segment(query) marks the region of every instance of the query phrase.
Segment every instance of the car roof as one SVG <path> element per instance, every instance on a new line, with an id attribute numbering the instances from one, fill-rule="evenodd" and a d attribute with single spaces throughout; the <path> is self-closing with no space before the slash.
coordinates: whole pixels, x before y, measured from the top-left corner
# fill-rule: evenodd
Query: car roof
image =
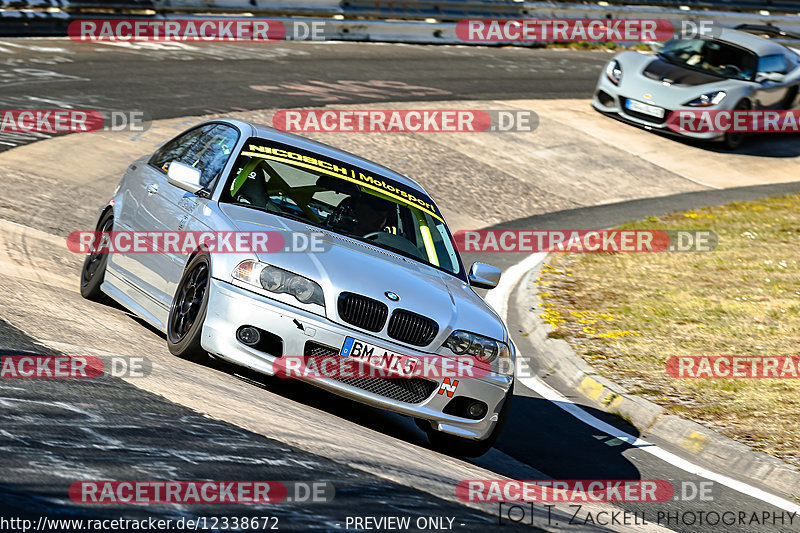
<path id="1" fill-rule="evenodd" d="M 723 28 L 720 33 L 717 39 L 745 48 L 755 53 L 759 56 L 766 56 L 780 54 L 785 54 L 789 49 L 774 41 L 746 32 L 727 28 Z"/>
<path id="2" fill-rule="evenodd" d="M 429 197 L 428 193 L 419 183 L 408 177 L 384 166 L 346 151 L 331 146 L 302 136 L 280 131 L 268 126 L 230 119 L 221 119 L 216 122 L 225 122 L 243 129 L 249 126 L 252 130 L 252 136 L 285 144 L 301 149 L 306 150 L 350 164 L 384 177 L 391 179 L 401 184 L 412 187 Z"/>

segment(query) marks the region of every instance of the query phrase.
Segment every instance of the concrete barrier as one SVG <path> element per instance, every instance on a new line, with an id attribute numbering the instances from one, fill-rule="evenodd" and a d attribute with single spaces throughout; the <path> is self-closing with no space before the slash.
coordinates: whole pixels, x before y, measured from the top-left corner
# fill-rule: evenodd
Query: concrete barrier
<path id="1" fill-rule="evenodd" d="M 419 3 L 421 7 L 441 6 L 438 12 L 432 12 L 415 10 L 416 3 L 404 4 L 402 10 L 377 15 L 403 17 L 405 20 L 359 19 L 347 18 L 352 8 L 345 0 L 75 0 L 0 0 L 5 6 L 23 4 L 32 9 L 0 11 L 0 35 L 19 35 L 16 31 L 8 32 L 3 28 L 18 30 L 16 22 L 21 19 L 28 19 L 21 27 L 34 34 L 45 34 L 49 31 L 64 35 L 66 25 L 53 22 L 90 18 L 120 18 L 120 13 L 101 13 L 91 12 L 90 6 L 110 5 L 136 7 L 136 18 L 187 18 L 193 16 L 186 13 L 201 11 L 236 16 L 246 15 L 253 21 L 252 14 L 290 22 L 295 20 L 324 22 L 324 40 L 374 41 L 431 44 L 477 44 L 463 42 L 455 35 L 456 21 L 468 17 L 476 18 L 487 16 L 494 10 L 506 17 L 521 18 L 655 18 L 669 20 L 678 31 L 685 22 L 711 21 L 726 27 L 735 27 L 743 24 L 776 26 L 787 32 L 800 34 L 800 15 L 709 10 L 693 10 L 648 6 L 617 6 L 592 4 L 499 1 L 495 2 L 459 2 L 462 11 L 456 11 L 446 2 Z M 142 9 L 147 6 L 160 14 L 142 14 Z M 493 44 L 517 44 L 529 46 L 536 43 L 519 43 L 500 41 Z M 46 6 L 63 10 L 53 13 L 40 10 Z M 485 6 L 486 13 L 479 12 L 478 6 Z M 286 15 L 299 15 L 307 18 L 286 17 Z"/>

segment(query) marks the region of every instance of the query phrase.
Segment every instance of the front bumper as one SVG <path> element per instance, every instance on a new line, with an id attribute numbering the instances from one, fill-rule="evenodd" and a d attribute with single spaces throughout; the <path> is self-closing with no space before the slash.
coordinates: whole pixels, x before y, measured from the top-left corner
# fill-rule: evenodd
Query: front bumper
<path id="1" fill-rule="evenodd" d="M 668 128 L 666 123 L 669 112 L 683 109 L 690 110 L 697 109 L 686 106 L 680 106 L 672 108 L 668 108 L 663 119 L 648 116 L 628 110 L 624 106 L 624 99 L 633 97 L 622 93 L 619 87 L 615 85 L 602 74 L 593 95 L 592 106 L 602 113 L 612 115 L 625 122 L 650 130 L 655 130 L 670 135 L 701 140 L 719 140 L 724 136 L 717 132 L 700 133 L 682 132 L 676 132 Z M 652 105 L 658 105 L 657 101 Z"/>
<path id="2" fill-rule="evenodd" d="M 283 355 L 304 356 L 306 341 L 329 347 L 337 353 L 348 335 L 399 353 L 420 358 L 441 356 L 418 351 L 332 322 L 325 318 L 285 304 L 217 279 L 211 279 L 208 310 L 202 333 L 202 345 L 205 350 L 221 358 L 268 375 L 274 375 L 273 363 L 276 357 L 245 345 L 237 340 L 236 332 L 242 325 L 249 325 L 279 336 L 283 342 Z M 325 378 L 303 379 L 309 383 L 337 394 L 372 406 L 429 421 L 433 429 L 466 438 L 482 440 L 489 436 L 497 423 L 506 396 L 514 377 L 491 373 L 485 377 L 460 378 L 454 397 L 448 397 L 445 390 L 439 394 L 442 379 L 425 378 L 436 382 L 434 391 L 420 403 L 407 403 L 335 379 Z M 448 403 L 459 395 L 483 401 L 488 405 L 487 415 L 479 420 L 459 417 L 443 412 Z"/>

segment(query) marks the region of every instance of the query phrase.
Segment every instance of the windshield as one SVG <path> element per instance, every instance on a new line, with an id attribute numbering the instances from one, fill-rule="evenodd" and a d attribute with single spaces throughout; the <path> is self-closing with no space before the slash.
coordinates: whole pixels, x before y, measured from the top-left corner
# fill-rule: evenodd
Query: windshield
<path id="1" fill-rule="evenodd" d="M 420 191 L 382 176 L 372 175 L 353 165 L 330 159 L 286 145 L 254 138 L 245 143 L 222 193 L 221 202 L 242 205 L 295 219 L 364 241 L 393 252 L 422 262 L 463 278 L 461 264 L 444 221 L 433 201 Z"/>
<path id="2" fill-rule="evenodd" d="M 757 64 L 757 57 L 753 52 L 720 41 L 696 39 L 675 39 L 668 42 L 662 47 L 658 54 L 662 58 L 672 63 L 712 75 L 730 79 L 753 80 Z"/>

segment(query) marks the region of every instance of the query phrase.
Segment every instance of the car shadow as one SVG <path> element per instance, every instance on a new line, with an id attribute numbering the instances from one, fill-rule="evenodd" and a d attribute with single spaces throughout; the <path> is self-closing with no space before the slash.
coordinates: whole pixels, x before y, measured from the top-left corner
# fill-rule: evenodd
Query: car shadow
<path id="1" fill-rule="evenodd" d="M 95 302 L 96 303 L 117 311 L 121 312 L 151 332 L 161 337 L 166 341 L 166 335 L 148 322 L 134 313 L 134 312 L 126 308 L 121 304 L 107 295 L 103 295 L 101 299 Z"/>
<path id="2" fill-rule="evenodd" d="M 270 376 L 214 358 L 206 365 L 229 374 L 252 385 L 268 390 L 272 393 L 358 424 L 387 435 L 419 445 L 428 445 L 425 433 L 418 428 L 411 418 L 388 411 L 376 408 L 342 397 L 299 380 L 281 378 Z"/>
<path id="3" fill-rule="evenodd" d="M 735 149 L 728 148 L 721 142 L 703 141 L 657 132 L 653 132 L 660 136 L 685 145 L 699 148 L 716 153 L 777 158 L 790 158 L 800 156 L 800 135 L 787 133 L 754 134 L 746 137 L 741 146 Z"/>
<path id="4" fill-rule="evenodd" d="M 494 447 L 520 462 L 532 466 L 546 475 L 555 479 L 616 479 L 635 480 L 641 477 L 639 469 L 622 454 L 633 447 L 623 440 L 608 435 L 584 423 L 563 410 L 557 404 L 541 398 L 516 395 L 513 401 L 508 420 Z M 639 431 L 618 417 L 593 408 L 581 406 L 587 413 L 610 424 L 638 439 Z M 497 471 L 503 475 L 515 478 L 513 467 L 507 471 Z"/>
<path id="5" fill-rule="evenodd" d="M 356 423 L 387 435 L 422 446 L 427 446 L 427 438 L 424 432 L 418 428 L 411 418 L 388 411 L 371 407 L 337 395 L 297 379 L 287 379 L 266 375 L 250 369 L 233 364 L 215 356 L 209 355 L 208 359 L 202 362 L 194 362 L 232 376 L 253 386 L 265 389 L 291 400 Z M 109 298 L 105 298 L 101 303 L 122 313 L 166 342 L 166 335 L 143 319 Z"/>
<path id="6" fill-rule="evenodd" d="M 629 122 L 614 114 L 601 113 L 624 124 L 646 131 L 665 139 L 688 146 L 699 148 L 712 152 L 763 157 L 784 158 L 790 158 L 800 156 L 800 135 L 793 133 L 768 133 L 748 135 L 740 147 L 736 149 L 727 148 L 721 141 L 706 141 L 694 139 L 655 129 L 649 129 L 642 125 Z"/>
<path id="7" fill-rule="evenodd" d="M 574 418 L 556 405 L 544 399 L 515 395 L 507 422 L 495 446 L 498 451 L 555 479 L 639 479 L 638 471 L 622 454 L 630 445 L 596 430 Z M 197 363 L 288 399 L 397 439 L 426 448 L 430 448 L 426 434 L 418 427 L 411 417 L 372 407 L 338 395 L 299 380 L 273 377 L 210 356 L 207 361 Z M 617 417 L 596 409 L 585 407 L 586 412 L 638 437 L 638 431 Z M 501 475 L 512 478 L 524 476 L 514 461 L 491 461 L 491 469 Z M 140 318 L 119 308 L 137 322 L 165 340 L 165 335 Z M 484 464 L 479 458 L 477 464 Z"/>
<path id="8" fill-rule="evenodd" d="M 551 402 L 543 398 L 515 395 L 505 426 L 494 448 L 515 461 L 493 459 L 489 455 L 469 461 L 512 479 L 530 479 L 528 466 L 554 479 L 620 479 L 633 480 L 642 478 L 639 471 L 623 454 L 631 445 L 585 424 Z M 381 433 L 423 447 L 430 448 L 424 432 L 417 427 L 412 418 L 369 406 L 344 398 L 301 381 L 275 378 L 218 361 L 211 365 L 258 387 Z M 638 430 L 618 417 L 596 409 L 583 407 L 589 414 L 606 422 L 635 437 L 639 436 Z"/>

